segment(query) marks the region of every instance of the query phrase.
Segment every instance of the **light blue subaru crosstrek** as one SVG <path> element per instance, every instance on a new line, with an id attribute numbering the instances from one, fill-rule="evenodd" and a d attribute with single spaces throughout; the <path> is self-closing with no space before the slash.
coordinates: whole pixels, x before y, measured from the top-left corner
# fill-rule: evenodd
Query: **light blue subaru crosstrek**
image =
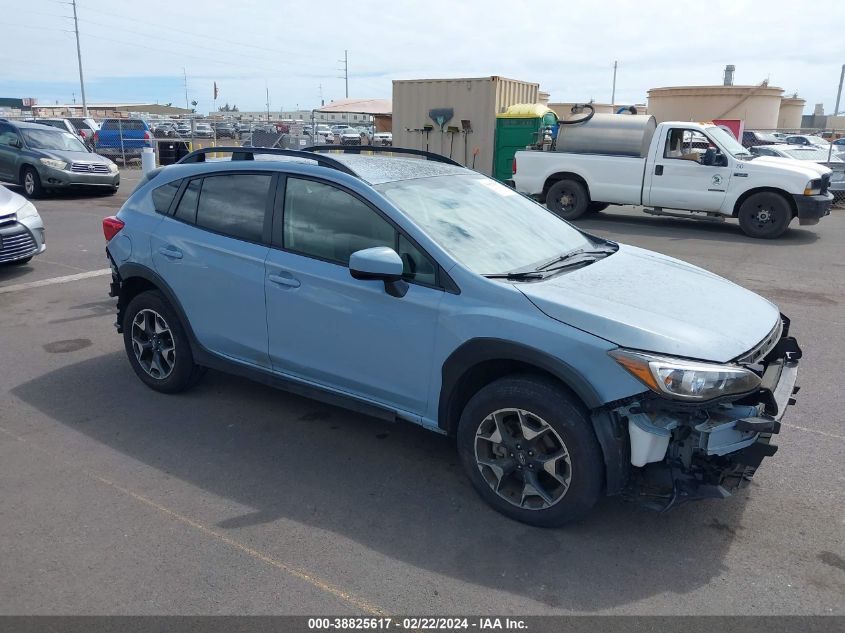
<path id="1" fill-rule="evenodd" d="M 379 151 L 325 147 L 299 151 L 231 148 L 232 160 L 207 160 L 203 149 L 147 176 L 116 215 L 103 220 L 118 312 L 116 325 L 135 373 L 149 387 L 168 394 L 190 388 L 208 367 L 252 377 L 276 386 L 392 420 L 406 420 L 455 438 L 460 458 L 474 487 L 491 506 L 508 516 L 534 525 L 555 526 L 586 514 L 602 494 L 622 495 L 662 510 L 691 499 L 723 497 L 748 482 L 763 459 L 778 450 L 770 441 L 795 393 L 799 347 L 788 333 L 789 322 L 772 303 L 714 274 L 672 258 L 590 235 L 506 186 L 437 155 L 390 147 Z"/>

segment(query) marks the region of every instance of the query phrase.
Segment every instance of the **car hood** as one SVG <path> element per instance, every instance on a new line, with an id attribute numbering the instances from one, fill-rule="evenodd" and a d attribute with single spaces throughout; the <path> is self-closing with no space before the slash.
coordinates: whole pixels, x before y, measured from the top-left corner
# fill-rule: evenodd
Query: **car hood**
<path id="1" fill-rule="evenodd" d="M 74 162 L 93 163 L 111 163 L 109 159 L 94 153 L 83 151 L 49 150 L 39 150 L 40 152 L 53 158 L 59 159 L 70 163 Z"/>
<path id="2" fill-rule="evenodd" d="M 622 347 L 670 355 L 720 362 L 727 362 L 750 350 L 772 330 L 780 318 L 778 308 L 762 297 L 710 272 L 678 260 L 636 247 L 621 245 L 616 253 L 587 266 L 539 282 L 513 284 L 534 304 L 549 317 L 610 341 Z"/>
<path id="3" fill-rule="evenodd" d="M 19 209 L 26 203 L 26 199 L 22 196 L 0 185 L 0 216 L 4 216 L 15 212 Z"/>
<path id="4" fill-rule="evenodd" d="M 765 156 L 759 156 L 749 161 L 745 162 L 746 170 L 752 173 L 756 171 L 768 170 L 768 166 L 774 166 L 780 169 L 786 169 L 802 175 L 809 179 L 814 179 L 832 171 L 828 168 L 812 161 L 807 161 L 783 157 Z"/>

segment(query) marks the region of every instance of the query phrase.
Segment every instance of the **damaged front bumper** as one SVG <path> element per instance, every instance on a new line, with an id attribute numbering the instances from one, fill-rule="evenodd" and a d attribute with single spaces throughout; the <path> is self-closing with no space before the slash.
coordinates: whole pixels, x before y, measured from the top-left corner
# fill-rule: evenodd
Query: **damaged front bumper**
<path id="1" fill-rule="evenodd" d="M 795 339 L 788 336 L 789 320 L 784 317 L 784 328 L 780 339 L 757 365 L 762 384 L 754 393 L 727 401 L 698 405 L 684 405 L 658 398 L 646 398 L 614 409 L 617 420 L 628 429 L 631 467 L 624 495 L 661 511 L 687 501 L 703 498 L 724 498 L 748 484 L 762 460 L 775 454 L 779 448 L 771 442 L 772 436 L 778 433 L 787 407 L 795 403 L 794 395 L 798 392 L 797 375 L 801 351 Z"/>

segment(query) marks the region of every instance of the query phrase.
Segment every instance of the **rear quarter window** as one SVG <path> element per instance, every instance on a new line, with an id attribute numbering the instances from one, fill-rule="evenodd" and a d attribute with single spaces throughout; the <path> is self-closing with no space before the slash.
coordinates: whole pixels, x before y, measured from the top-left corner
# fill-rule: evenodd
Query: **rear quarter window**
<path id="1" fill-rule="evenodd" d="M 167 214 L 181 184 L 181 179 L 158 187 L 153 190 L 151 195 L 156 212 L 163 214 Z"/>

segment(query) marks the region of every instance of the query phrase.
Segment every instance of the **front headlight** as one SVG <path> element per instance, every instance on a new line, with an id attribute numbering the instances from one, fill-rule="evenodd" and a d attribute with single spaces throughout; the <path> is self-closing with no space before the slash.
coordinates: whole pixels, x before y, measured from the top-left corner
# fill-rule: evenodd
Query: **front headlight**
<path id="1" fill-rule="evenodd" d="M 44 165 L 51 168 L 59 170 L 64 170 L 67 166 L 66 162 L 58 159 L 40 158 L 40 162 Z"/>
<path id="2" fill-rule="evenodd" d="M 822 183 L 821 179 L 816 179 L 808 182 L 805 188 L 804 193 L 805 196 L 816 195 L 820 195 L 821 191 Z"/>
<path id="3" fill-rule="evenodd" d="M 608 352 L 618 363 L 652 390 L 661 395 L 676 399 L 690 401 L 705 401 L 723 396 L 746 393 L 758 388 L 761 382 L 759 376 L 753 372 L 737 365 L 715 364 L 679 359 L 619 349 Z"/>
<path id="4" fill-rule="evenodd" d="M 28 201 L 18 209 L 15 212 L 18 220 L 25 219 L 31 217 L 37 217 L 38 213 L 35 207 L 32 203 Z"/>
<path id="5" fill-rule="evenodd" d="M 112 173 L 117 173 L 119 170 L 118 166 L 115 162 L 110 162 L 108 165 L 109 171 Z"/>

